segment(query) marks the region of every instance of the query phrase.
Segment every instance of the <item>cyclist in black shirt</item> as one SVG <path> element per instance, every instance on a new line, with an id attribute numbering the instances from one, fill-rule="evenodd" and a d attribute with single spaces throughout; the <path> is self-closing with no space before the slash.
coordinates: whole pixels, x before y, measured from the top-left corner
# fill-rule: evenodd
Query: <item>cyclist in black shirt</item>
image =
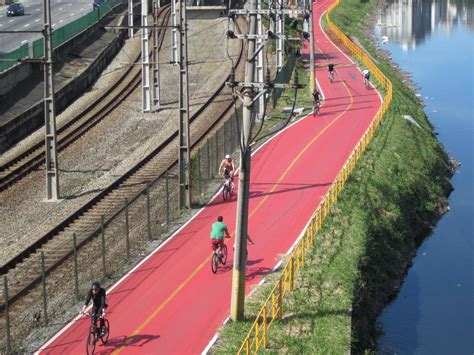
<path id="1" fill-rule="evenodd" d="M 93 302 L 91 314 L 92 317 L 100 319 L 100 329 L 103 330 L 104 328 L 104 321 L 105 311 L 108 305 L 106 295 L 105 289 L 100 287 L 100 282 L 94 282 L 91 287 L 88 293 L 81 313 L 85 313 L 85 311 L 91 300 Z"/>

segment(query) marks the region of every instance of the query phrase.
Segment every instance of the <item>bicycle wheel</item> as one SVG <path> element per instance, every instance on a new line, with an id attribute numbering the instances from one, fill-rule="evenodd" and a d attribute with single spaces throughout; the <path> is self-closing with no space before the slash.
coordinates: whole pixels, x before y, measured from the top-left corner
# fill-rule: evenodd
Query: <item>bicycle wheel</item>
<path id="1" fill-rule="evenodd" d="M 227 184 L 224 184 L 223 191 L 223 200 L 225 201 L 227 197 L 227 192 L 228 188 Z"/>
<path id="2" fill-rule="evenodd" d="M 96 332 L 90 331 L 87 338 L 86 349 L 87 354 L 90 355 L 94 354 L 96 342 L 96 338 L 95 333 Z"/>
<path id="3" fill-rule="evenodd" d="M 227 246 L 225 245 L 222 246 L 221 255 L 221 261 L 222 265 L 225 265 L 227 260 Z"/>
<path id="4" fill-rule="evenodd" d="M 102 344 L 106 344 L 109 338 L 110 332 L 110 325 L 108 320 L 106 319 L 104 319 L 104 327 L 105 331 L 103 336 L 102 334 L 100 337 Z"/>
<path id="5" fill-rule="evenodd" d="M 218 265 L 219 259 L 218 261 L 218 257 L 216 253 L 213 253 L 211 260 L 211 269 L 214 274 L 217 272 Z"/>

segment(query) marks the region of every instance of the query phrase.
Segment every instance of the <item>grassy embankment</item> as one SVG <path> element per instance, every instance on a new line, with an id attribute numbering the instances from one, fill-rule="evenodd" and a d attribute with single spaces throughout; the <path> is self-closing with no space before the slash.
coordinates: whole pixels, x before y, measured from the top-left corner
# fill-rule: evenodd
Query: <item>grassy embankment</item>
<path id="1" fill-rule="evenodd" d="M 446 202 L 446 196 L 450 188 L 450 175 L 448 159 L 441 145 L 437 140 L 416 96 L 390 64 L 374 49 L 364 35 L 366 16 L 374 10 L 377 1 L 344 0 L 340 7 L 333 13 L 332 19 L 344 32 L 357 38 L 393 83 L 394 98 L 391 106 L 369 147 L 353 172 L 331 213 L 325 220 L 324 227 L 317 235 L 314 249 L 308 256 L 308 261 L 303 271 L 298 274 L 295 289 L 284 301 L 284 311 L 283 320 L 273 325 L 270 330 L 268 351 L 276 353 L 343 353 L 351 348 L 357 352 L 372 347 L 375 333 L 374 322 L 383 304 L 394 294 L 418 244 L 430 229 Z M 237 324 L 230 323 L 221 329 L 219 339 L 212 353 L 229 353 L 237 350 L 251 325 L 262 301 L 272 285 L 275 275 L 269 275 L 266 283 L 247 299 L 245 321 Z M 420 127 L 404 119 L 402 115 L 411 115 Z M 354 307 L 352 320 L 348 311 Z"/>

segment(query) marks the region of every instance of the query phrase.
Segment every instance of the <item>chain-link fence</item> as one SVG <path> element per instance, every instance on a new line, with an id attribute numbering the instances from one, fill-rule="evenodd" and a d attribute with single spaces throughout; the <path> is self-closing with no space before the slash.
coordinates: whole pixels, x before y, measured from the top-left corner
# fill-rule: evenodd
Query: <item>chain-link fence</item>
<path id="1" fill-rule="evenodd" d="M 87 235 L 71 234 L 68 242 L 55 243 L 50 247 L 46 246 L 38 257 L 31 258 L 29 269 L 32 274 L 37 274 L 32 270 L 40 270 L 42 275 L 31 290 L 17 297 L 19 284 L 32 275 L 10 271 L 0 279 L 1 294 L 0 301 L 0 352 L 23 352 L 22 341 L 26 335 L 33 332 L 39 347 L 51 330 L 44 331 L 44 327 L 50 327 L 55 331 L 61 328 L 67 320 L 73 318 L 78 302 L 84 298 L 92 281 L 99 279 L 107 286 L 125 273 L 142 258 L 168 238 L 177 226 L 176 222 L 181 215 L 178 204 L 178 186 L 177 167 L 173 167 L 151 182 L 139 193 L 121 205 L 112 215 L 102 217 L 101 222 L 94 233 Z M 204 204 L 216 192 L 222 179 L 218 174 L 218 168 L 225 154 L 235 154 L 239 144 L 239 125 L 234 113 L 219 128 L 208 134 L 208 138 L 195 146 L 193 150 L 191 170 L 193 201 L 195 205 Z M 66 256 L 60 264 L 51 270 L 54 253 L 65 253 Z M 241 117 L 241 110 L 237 109 L 237 116 Z"/>
<path id="2" fill-rule="evenodd" d="M 123 0 L 109 0 L 92 11 L 81 17 L 53 31 L 52 36 L 53 48 L 57 48 L 61 45 L 98 22 L 107 14 L 113 10 L 117 6 L 125 2 Z M 27 57 L 38 58 L 42 57 L 44 53 L 43 37 L 30 43 L 25 43 L 20 47 L 10 52 L 0 56 L 0 72 L 5 70 L 17 64 L 19 60 Z"/>

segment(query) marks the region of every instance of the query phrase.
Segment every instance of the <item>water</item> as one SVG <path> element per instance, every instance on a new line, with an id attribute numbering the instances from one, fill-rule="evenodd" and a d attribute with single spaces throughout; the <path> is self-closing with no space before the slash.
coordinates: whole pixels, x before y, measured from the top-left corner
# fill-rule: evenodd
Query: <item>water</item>
<path id="1" fill-rule="evenodd" d="M 422 88 L 419 92 L 426 103 L 425 111 L 449 154 L 462 163 L 460 170 L 452 179 L 454 190 L 449 199 L 451 211 L 440 220 L 433 233 L 420 247 L 398 297 L 385 308 L 378 321 L 385 334 L 379 339 L 378 348 L 380 353 L 416 354 L 474 354 L 474 348 L 474 189 L 473 163 L 474 147 L 474 1 L 398 0 L 388 0 L 375 30 L 382 47 L 391 51 L 393 60 L 405 70 L 413 74 L 413 80 Z"/>

